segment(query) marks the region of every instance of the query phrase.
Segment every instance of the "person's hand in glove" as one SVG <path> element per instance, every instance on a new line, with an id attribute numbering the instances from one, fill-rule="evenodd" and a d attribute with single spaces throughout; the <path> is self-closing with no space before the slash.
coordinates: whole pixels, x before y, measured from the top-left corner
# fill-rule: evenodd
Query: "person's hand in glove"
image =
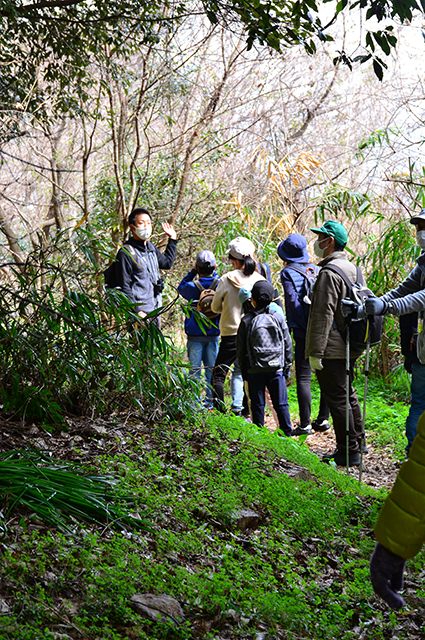
<path id="1" fill-rule="evenodd" d="M 322 359 L 317 357 L 309 356 L 309 361 L 312 371 L 319 371 L 323 369 Z"/>
<path id="2" fill-rule="evenodd" d="M 341 304 L 341 312 L 344 317 L 349 317 L 354 320 L 359 319 L 357 320 L 364 318 L 366 314 L 364 306 L 358 304 L 350 299 L 346 298 L 347 299 L 342 299 Z"/>
<path id="3" fill-rule="evenodd" d="M 365 299 L 365 309 L 367 315 L 385 315 L 390 312 L 390 305 L 378 297 L 374 297 L 370 296 Z"/>
<path id="4" fill-rule="evenodd" d="M 375 594 L 379 595 L 392 609 L 401 609 L 404 605 L 404 599 L 396 592 L 403 588 L 403 576 L 406 560 L 388 550 L 378 542 L 370 561 L 371 581 Z"/>

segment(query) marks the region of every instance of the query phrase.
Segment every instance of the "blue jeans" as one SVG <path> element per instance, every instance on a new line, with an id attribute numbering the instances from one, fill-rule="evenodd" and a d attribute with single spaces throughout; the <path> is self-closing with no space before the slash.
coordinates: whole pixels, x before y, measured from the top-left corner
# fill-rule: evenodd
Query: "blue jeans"
<path id="1" fill-rule="evenodd" d="M 242 374 L 237 359 L 234 363 L 233 368 L 230 385 L 231 385 L 232 409 L 236 411 L 241 411 L 243 408 L 244 390 Z"/>
<path id="2" fill-rule="evenodd" d="M 206 379 L 204 405 L 207 408 L 212 408 L 212 392 L 211 381 L 212 373 L 215 363 L 218 351 L 219 343 L 218 338 L 217 340 L 205 342 L 206 341 L 187 341 L 187 353 L 191 368 L 191 374 L 201 382 L 202 362 L 204 366 L 205 378 Z"/>
<path id="3" fill-rule="evenodd" d="M 411 402 L 408 416 L 406 422 L 406 436 L 408 440 L 408 444 L 406 450 L 408 453 L 416 435 L 418 419 L 425 410 L 425 365 L 418 363 L 412 363 L 412 369 L 411 392 Z"/>

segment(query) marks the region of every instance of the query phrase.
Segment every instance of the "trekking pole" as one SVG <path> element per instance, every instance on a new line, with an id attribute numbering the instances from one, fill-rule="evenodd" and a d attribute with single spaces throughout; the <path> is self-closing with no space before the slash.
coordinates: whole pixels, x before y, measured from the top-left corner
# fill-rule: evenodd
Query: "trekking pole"
<path id="1" fill-rule="evenodd" d="M 366 404 L 368 381 L 369 368 L 370 346 L 370 333 L 368 329 L 368 334 L 366 346 L 366 354 L 364 374 L 365 376 L 364 393 L 363 404 L 362 421 L 362 425 L 360 447 L 360 455 L 359 478 L 359 483 L 361 482 L 362 474 L 363 452 L 364 448 L 365 436 L 365 428 L 366 408 Z"/>
<path id="2" fill-rule="evenodd" d="M 347 474 L 349 474 L 349 411 L 350 407 L 349 403 L 350 395 L 350 317 L 347 318 L 346 341 L 346 460 Z"/>

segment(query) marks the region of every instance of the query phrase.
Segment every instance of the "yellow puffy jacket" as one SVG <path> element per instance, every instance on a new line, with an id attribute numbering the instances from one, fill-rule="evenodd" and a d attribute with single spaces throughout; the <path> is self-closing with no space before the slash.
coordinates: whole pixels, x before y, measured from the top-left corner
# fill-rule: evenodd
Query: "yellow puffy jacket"
<path id="1" fill-rule="evenodd" d="M 425 411 L 418 420 L 417 434 L 409 453 L 409 458 L 405 461 L 400 470 L 395 483 L 390 493 L 386 499 L 375 526 L 374 530 L 376 538 L 380 544 L 400 557 L 407 559 L 414 557 L 420 550 L 425 540 Z"/>

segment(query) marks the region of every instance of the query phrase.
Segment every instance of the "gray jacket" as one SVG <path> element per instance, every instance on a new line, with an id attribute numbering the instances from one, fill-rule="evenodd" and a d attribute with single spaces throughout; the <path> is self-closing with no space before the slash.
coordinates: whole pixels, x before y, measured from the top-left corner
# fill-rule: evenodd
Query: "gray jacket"
<path id="1" fill-rule="evenodd" d="M 408 314 L 414 312 L 419 312 L 425 310 L 425 252 L 416 260 L 417 264 L 407 278 L 396 288 L 381 297 L 381 301 L 392 302 L 393 310 L 393 314 L 397 316 Z"/>
<path id="2" fill-rule="evenodd" d="M 161 306 L 162 302 L 161 294 L 155 295 L 154 286 L 158 281 L 160 274 L 159 269 L 170 269 L 173 264 L 176 251 L 177 241 L 170 238 L 164 253 L 160 252 L 151 242 L 138 240 L 131 238 L 125 242 L 123 249 L 118 252 L 117 259 L 120 265 L 120 278 L 119 285 L 124 293 L 135 305 L 135 312 L 141 311 L 148 313 Z"/>
<path id="3" fill-rule="evenodd" d="M 417 265 L 403 282 L 395 289 L 381 297 L 381 300 L 392 303 L 392 314 L 398 316 L 405 315 L 414 312 L 418 312 L 418 328 L 417 351 L 417 356 L 421 364 L 425 365 L 425 333 L 424 329 L 425 311 L 425 251 L 417 260 Z"/>

